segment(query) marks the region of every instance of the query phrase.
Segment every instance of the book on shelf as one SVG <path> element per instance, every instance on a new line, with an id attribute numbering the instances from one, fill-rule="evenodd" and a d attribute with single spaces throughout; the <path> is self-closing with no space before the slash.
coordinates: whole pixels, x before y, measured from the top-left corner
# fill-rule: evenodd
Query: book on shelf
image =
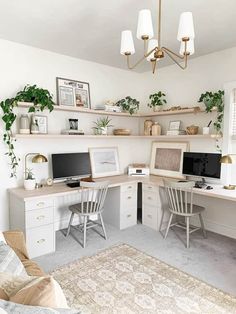
<path id="1" fill-rule="evenodd" d="M 102 105 L 97 105 L 95 106 L 95 110 L 102 110 L 110 112 L 121 112 L 121 108 L 118 106 L 110 105 L 106 105 L 100 104 Z"/>
<path id="2" fill-rule="evenodd" d="M 186 131 L 184 130 L 168 130 L 167 133 L 168 136 L 185 135 L 186 135 Z"/>

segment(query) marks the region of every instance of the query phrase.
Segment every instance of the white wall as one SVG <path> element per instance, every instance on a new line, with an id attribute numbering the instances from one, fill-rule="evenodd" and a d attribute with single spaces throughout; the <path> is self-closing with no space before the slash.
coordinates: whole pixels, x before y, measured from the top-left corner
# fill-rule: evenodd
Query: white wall
<path id="1" fill-rule="evenodd" d="M 56 83 L 55 79 L 57 76 L 90 82 L 91 97 L 93 106 L 97 103 L 101 103 L 108 99 L 116 100 L 124 96 L 129 95 L 141 100 L 142 111 L 146 110 L 146 105 L 149 93 L 159 90 L 167 92 L 169 105 L 185 105 L 189 106 L 196 105 L 199 95 L 207 89 L 214 90 L 221 89 L 226 81 L 236 80 L 235 70 L 236 62 L 232 55 L 236 53 L 236 48 L 191 60 L 187 71 L 183 72 L 176 66 L 170 66 L 159 70 L 154 77 L 150 72 L 140 74 L 93 63 L 6 41 L 0 39 L 0 66 L 2 74 L 0 78 L 0 84 L 1 88 L 0 99 L 12 96 L 26 84 L 36 84 L 50 90 L 56 96 Z M 52 153 L 59 152 L 85 151 L 92 146 L 119 146 L 121 167 L 124 171 L 128 164 L 132 162 L 148 162 L 151 148 L 151 140 L 125 139 L 107 140 L 103 139 L 89 140 L 84 139 L 78 140 L 56 140 L 52 141 L 46 140 L 18 140 L 16 144 L 16 151 L 21 160 L 27 152 L 39 151 L 48 156 Z M 0 141 L 0 162 L 1 166 L 0 197 L 0 229 L 8 229 L 8 206 L 6 189 L 22 183 L 23 166 L 21 161 L 18 173 L 18 180 L 9 179 L 9 169 L 7 165 L 7 158 L 3 154 L 6 148 Z M 84 114 L 54 112 L 49 115 L 49 132 L 55 133 L 66 127 L 68 118 L 75 117 L 79 119 L 80 127 L 84 128 L 87 133 L 91 133 L 92 123 L 97 117 Z M 181 119 L 184 127 L 193 123 L 204 126 L 211 117 L 204 114 L 173 117 L 173 120 Z M 130 127 L 134 133 L 138 133 L 137 118 L 130 119 L 114 117 L 112 122 L 115 127 Z M 194 140 L 190 143 L 192 151 L 215 151 L 215 144 L 213 140 L 207 141 Z M 50 173 L 50 164 L 44 164 L 33 167 L 38 179 L 47 177 Z M 157 119 L 166 130 L 169 120 L 166 118 Z M 216 224 L 220 223 L 217 216 L 211 211 L 209 221 L 213 220 Z M 236 227 L 230 234 L 236 237 Z M 217 213 L 217 203 L 214 207 Z M 20 108 L 19 113 L 25 111 Z"/>

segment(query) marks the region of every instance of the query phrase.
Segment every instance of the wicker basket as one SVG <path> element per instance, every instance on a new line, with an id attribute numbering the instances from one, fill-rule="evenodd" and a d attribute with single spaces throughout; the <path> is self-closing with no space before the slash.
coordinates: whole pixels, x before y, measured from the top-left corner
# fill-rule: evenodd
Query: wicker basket
<path id="1" fill-rule="evenodd" d="M 199 127 L 198 126 L 190 125 L 192 126 L 188 126 L 186 129 L 187 134 L 190 135 L 194 135 L 198 134 Z"/>

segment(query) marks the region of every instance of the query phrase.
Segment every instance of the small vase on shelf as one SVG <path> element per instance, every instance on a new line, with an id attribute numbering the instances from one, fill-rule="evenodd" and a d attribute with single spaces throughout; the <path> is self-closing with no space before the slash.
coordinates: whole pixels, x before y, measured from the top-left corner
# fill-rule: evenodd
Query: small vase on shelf
<path id="1" fill-rule="evenodd" d="M 154 122 L 154 124 L 152 126 L 152 136 L 160 136 L 161 134 L 161 127 L 158 122 Z"/>

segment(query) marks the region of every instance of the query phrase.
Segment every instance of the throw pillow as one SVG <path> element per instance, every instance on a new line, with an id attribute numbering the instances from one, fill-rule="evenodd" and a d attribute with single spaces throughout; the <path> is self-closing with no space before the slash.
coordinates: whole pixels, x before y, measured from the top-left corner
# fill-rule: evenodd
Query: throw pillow
<path id="1" fill-rule="evenodd" d="M 5 243 L 1 241 L 0 244 L 0 272 L 6 272 L 15 275 L 24 276 L 28 276 L 26 272 L 22 263 L 16 254 L 11 247 L 10 247 Z"/>
<path id="2" fill-rule="evenodd" d="M 0 243 L 1 241 L 5 243 L 6 243 L 5 237 L 4 236 L 2 232 L 0 230 Z"/>

